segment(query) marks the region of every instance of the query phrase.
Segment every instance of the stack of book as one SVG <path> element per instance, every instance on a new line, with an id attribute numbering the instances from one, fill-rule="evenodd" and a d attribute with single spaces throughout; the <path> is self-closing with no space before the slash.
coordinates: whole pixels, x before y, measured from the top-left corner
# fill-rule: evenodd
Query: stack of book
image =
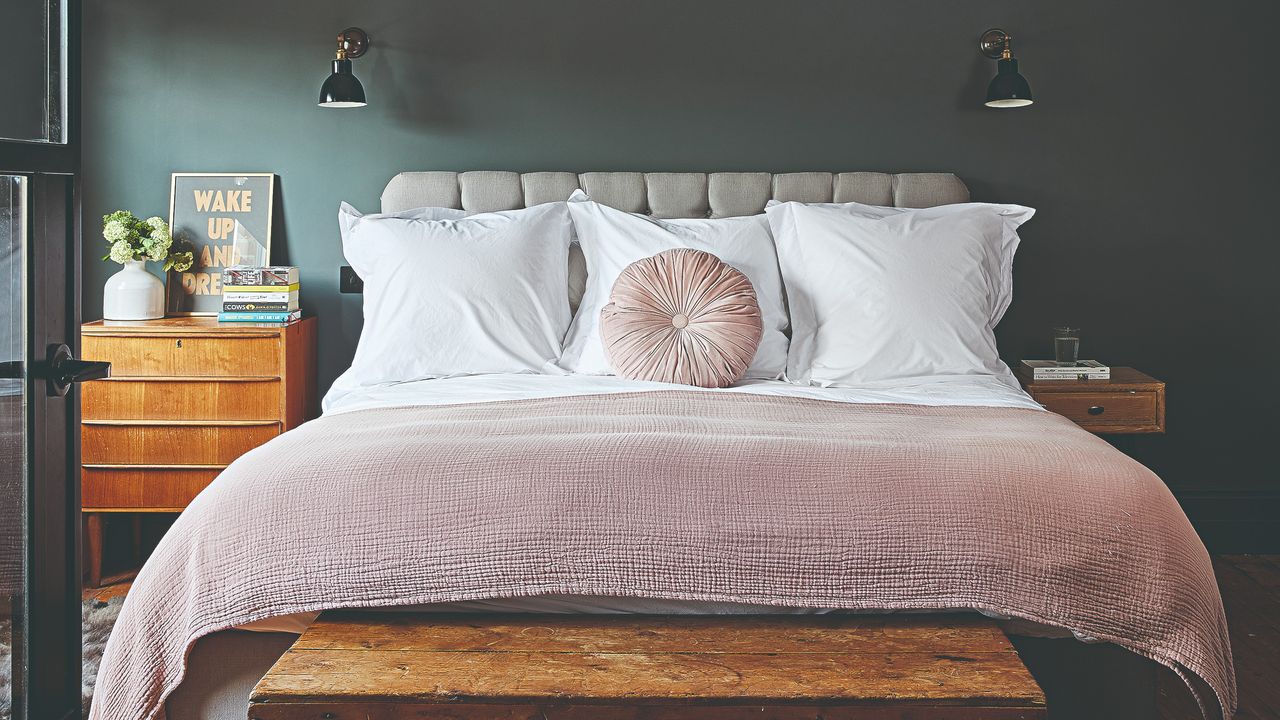
<path id="1" fill-rule="evenodd" d="M 1093 360 L 1080 360 L 1075 363 L 1069 364 L 1046 360 L 1022 360 L 1022 372 L 1036 381 L 1060 379 L 1075 380 L 1101 380 L 1110 379 L 1110 367 Z"/>
<path id="2" fill-rule="evenodd" d="M 299 300 L 299 272 L 297 267 L 287 266 L 234 266 L 224 269 L 222 276 L 222 310 L 218 316 L 219 321 L 228 322 L 286 323 L 300 319 Z"/>

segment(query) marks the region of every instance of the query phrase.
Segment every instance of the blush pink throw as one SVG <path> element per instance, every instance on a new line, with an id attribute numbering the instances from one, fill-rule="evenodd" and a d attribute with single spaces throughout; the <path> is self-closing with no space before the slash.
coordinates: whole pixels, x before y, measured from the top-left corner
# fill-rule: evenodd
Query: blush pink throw
<path id="1" fill-rule="evenodd" d="M 607 357 L 618 375 L 631 379 L 683 384 L 709 388 L 728 386 L 743 376 L 753 360 L 764 330 L 755 291 L 748 277 L 710 253 L 684 248 L 668 250 L 635 262 L 624 269 L 613 286 L 609 304 L 602 309 L 600 321 L 601 337 Z"/>
<path id="2" fill-rule="evenodd" d="M 894 609 L 974 608 L 1071 629 L 1127 648 L 1208 683 L 1228 713 L 1235 708 L 1235 683 L 1223 609 L 1207 553 L 1169 491 L 1152 472 L 1056 414 L 1022 409 L 856 405 L 744 394 L 677 391 L 361 411 L 320 418 L 237 459 L 181 516 L 141 572 L 128 596 L 99 671 L 93 718 L 135 720 L 162 715 L 164 699 L 183 678 L 185 652 L 201 636 L 271 616 L 344 607 L 369 607 L 542 594 L 615 595 L 816 607 Z"/>

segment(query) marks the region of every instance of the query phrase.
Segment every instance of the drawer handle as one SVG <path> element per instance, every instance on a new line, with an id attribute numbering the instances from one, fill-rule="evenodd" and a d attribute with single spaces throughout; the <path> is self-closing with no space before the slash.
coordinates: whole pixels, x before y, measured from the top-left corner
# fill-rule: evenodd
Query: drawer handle
<path id="1" fill-rule="evenodd" d="M 1087 411 L 1089 415 L 1093 415 L 1094 416 L 1103 414 L 1106 409 L 1102 406 L 1095 405 L 1089 407 Z"/>

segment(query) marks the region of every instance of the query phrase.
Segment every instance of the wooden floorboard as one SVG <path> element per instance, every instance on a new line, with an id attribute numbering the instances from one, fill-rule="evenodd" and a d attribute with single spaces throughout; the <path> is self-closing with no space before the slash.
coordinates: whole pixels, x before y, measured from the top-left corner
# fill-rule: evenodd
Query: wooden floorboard
<path id="1" fill-rule="evenodd" d="M 1280 717 L 1280 556 L 1236 555 L 1219 555 L 1213 559 L 1222 594 L 1230 632 L 1238 684 L 1239 710 L 1235 720 L 1275 720 Z M 1163 671 L 1159 680 L 1158 704 L 1162 720 L 1196 720 L 1202 716 L 1193 697 L 1180 678 L 1170 671 Z"/>
<path id="2" fill-rule="evenodd" d="M 132 578 L 130 579 L 112 584 L 108 584 L 98 588 L 84 588 L 82 591 L 82 600 L 85 601 L 93 600 L 106 602 L 117 597 L 124 597 L 128 592 L 132 585 Z"/>
<path id="3" fill-rule="evenodd" d="M 1253 579 L 1257 584 L 1273 593 L 1273 597 L 1280 598 L 1280 557 L 1272 556 L 1238 555 L 1234 556 L 1223 556 L 1219 559 L 1229 558 L 1231 566 Z"/>

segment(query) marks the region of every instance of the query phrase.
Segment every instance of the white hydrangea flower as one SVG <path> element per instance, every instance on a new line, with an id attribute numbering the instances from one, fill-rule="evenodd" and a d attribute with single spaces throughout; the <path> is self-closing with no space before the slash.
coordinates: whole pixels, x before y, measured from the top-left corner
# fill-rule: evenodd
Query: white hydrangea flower
<path id="1" fill-rule="evenodd" d="M 193 252 L 189 252 L 176 253 L 170 258 L 166 264 L 166 269 L 172 269 L 180 272 L 184 272 L 190 269 L 194 263 L 194 259 Z"/>
<path id="2" fill-rule="evenodd" d="M 153 231 L 157 231 L 166 234 L 168 233 L 168 226 L 164 219 L 157 216 L 153 216 L 146 219 L 145 223 L 152 228 Z"/>
<path id="3" fill-rule="evenodd" d="M 162 262 L 168 258 L 168 248 L 157 245 L 150 248 L 147 252 L 147 259 L 156 262 Z"/>
<path id="4" fill-rule="evenodd" d="M 117 243 L 125 239 L 128 234 L 128 230 L 122 221 L 112 221 L 105 225 L 103 231 L 104 238 L 110 242 Z"/>
<path id="5" fill-rule="evenodd" d="M 123 264 L 134 259 L 134 253 L 133 249 L 127 241 L 120 240 L 114 243 L 111 248 L 110 253 L 110 259 L 115 262 Z"/>
<path id="6" fill-rule="evenodd" d="M 151 236 L 151 248 L 166 251 L 172 246 L 172 238 L 167 234 L 153 233 Z"/>

